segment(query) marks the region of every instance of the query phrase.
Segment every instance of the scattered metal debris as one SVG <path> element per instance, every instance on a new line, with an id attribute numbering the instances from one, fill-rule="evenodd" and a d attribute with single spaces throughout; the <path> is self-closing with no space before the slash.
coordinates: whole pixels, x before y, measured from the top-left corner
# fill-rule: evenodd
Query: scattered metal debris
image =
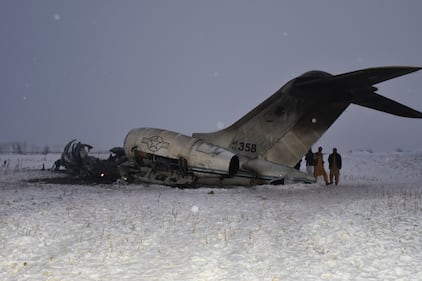
<path id="1" fill-rule="evenodd" d="M 111 155 L 106 159 L 102 159 L 89 155 L 90 150 L 92 149 L 92 145 L 85 144 L 78 142 L 74 139 L 66 145 L 60 159 L 55 162 L 51 170 L 62 171 L 70 175 L 86 181 L 99 182 L 113 182 L 120 178 L 118 167 L 119 164 L 127 160 L 123 148 L 119 147 L 115 147 L 109 150 Z"/>

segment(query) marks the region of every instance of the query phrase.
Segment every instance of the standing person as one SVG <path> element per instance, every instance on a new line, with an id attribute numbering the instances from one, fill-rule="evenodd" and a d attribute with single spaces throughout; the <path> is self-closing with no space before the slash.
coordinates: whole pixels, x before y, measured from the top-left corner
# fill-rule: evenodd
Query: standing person
<path id="1" fill-rule="evenodd" d="M 341 155 L 337 152 L 337 148 L 333 148 L 333 152 L 329 155 L 328 159 L 330 172 L 330 184 L 334 183 L 333 182 L 333 177 L 335 181 L 335 185 L 338 185 L 339 180 L 340 170 L 342 166 L 342 160 Z"/>
<path id="2" fill-rule="evenodd" d="M 314 153 L 313 153 L 311 148 L 310 148 L 305 156 L 306 166 L 306 170 L 309 175 L 313 175 L 314 169 Z"/>
<path id="3" fill-rule="evenodd" d="M 323 150 L 322 147 L 318 147 L 318 152 L 314 153 L 314 176 L 317 181 L 317 179 L 319 176 L 323 176 L 326 185 L 329 185 L 328 178 L 327 174 L 324 168 L 324 164 L 322 150 Z"/>

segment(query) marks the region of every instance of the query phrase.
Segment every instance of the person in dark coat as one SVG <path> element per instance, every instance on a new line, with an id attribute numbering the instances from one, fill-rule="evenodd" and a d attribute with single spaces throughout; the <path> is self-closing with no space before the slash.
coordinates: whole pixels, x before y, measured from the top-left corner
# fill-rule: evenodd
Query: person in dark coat
<path id="1" fill-rule="evenodd" d="M 306 170 L 309 175 L 313 175 L 314 165 L 314 161 L 313 156 L 314 158 L 314 152 L 313 154 L 312 149 L 309 149 L 306 155 L 305 154 Z"/>
<path id="2" fill-rule="evenodd" d="M 340 171 L 342 167 L 342 159 L 340 154 L 338 153 L 336 148 L 333 148 L 333 152 L 329 155 L 328 160 L 329 164 L 330 176 L 330 184 L 334 183 L 333 182 L 333 178 L 335 181 L 335 185 L 338 185 L 339 181 Z"/>

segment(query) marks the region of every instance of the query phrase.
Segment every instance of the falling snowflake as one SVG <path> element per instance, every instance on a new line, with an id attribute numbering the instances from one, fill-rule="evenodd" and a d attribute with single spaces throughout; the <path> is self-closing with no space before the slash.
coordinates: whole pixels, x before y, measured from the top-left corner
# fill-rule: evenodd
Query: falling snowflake
<path id="1" fill-rule="evenodd" d="M 57 21 L 61 20 L 61 18 L 60 14 L 57 14 L 57 13 L 53 15 L 53 19 Z"/>

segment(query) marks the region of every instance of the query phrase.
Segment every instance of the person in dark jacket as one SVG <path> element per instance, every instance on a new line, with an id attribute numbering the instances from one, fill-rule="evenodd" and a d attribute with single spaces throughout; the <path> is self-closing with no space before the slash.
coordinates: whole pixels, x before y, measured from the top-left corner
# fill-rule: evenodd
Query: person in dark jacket
<path id="1" fill-rule="evenodd" d="M 312 151 L 312 149 L 309 149 L 306 155 L 305 154 L 306 170 L 309 175 L 313 175 L 314 165 L 314 158 L 313 160 L 314 155 Z"/>
<path id="2" fill-rule="evenodd" d="M 333 178 L 335 181 L 335 185 L 338 185 L 339 181 L 339 179 L 340 171 L 342 167 L 342 159 L 340 154 L 338 153 L 336 148 L 333 148 L 333 152 L 329 155 L 328 160 L 329 164 L 330 176 L 330 184 L 334 183 L 333 182 Z"/>

